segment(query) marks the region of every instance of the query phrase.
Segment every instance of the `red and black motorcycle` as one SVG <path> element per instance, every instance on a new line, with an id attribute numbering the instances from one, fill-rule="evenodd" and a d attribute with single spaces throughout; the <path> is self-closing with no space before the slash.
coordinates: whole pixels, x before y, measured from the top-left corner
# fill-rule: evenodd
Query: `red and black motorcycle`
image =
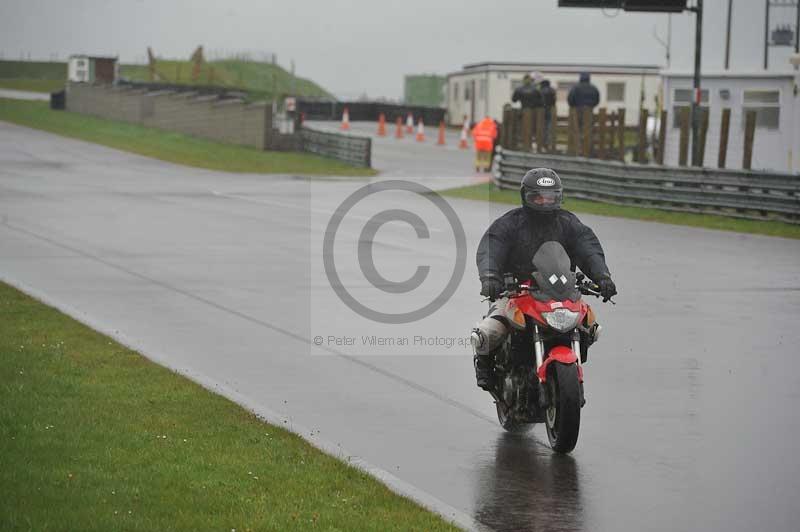
<path id="1" fill-rule="evenodd" d="M 495 388 L 490 392 L 495 400 L 499 420 L 504 429 L 513 432 L 526 430 L 534 423 L 544 422 L 551 447 L 557 452 L 566 453 L 573 450 L 578 440 L 581 410 L 584 405 L 584 376 L 582 364 L 586 362 L 587 348 L 599 337 L 600 327 L 595 321 L 591 307 L 581 299 L 581 294 L 599 296 L 599 287 L 579 273 L 571 272 L 571 260 L 560 243 L 551 241 L 543 244 L 533 258 L 534 271 L 529 280 L 520 281 L 512 276 L 505 276 L 506 290 L 501 296 L 509 298 L 504 313 L 511 332 L 495 354 Z"/>

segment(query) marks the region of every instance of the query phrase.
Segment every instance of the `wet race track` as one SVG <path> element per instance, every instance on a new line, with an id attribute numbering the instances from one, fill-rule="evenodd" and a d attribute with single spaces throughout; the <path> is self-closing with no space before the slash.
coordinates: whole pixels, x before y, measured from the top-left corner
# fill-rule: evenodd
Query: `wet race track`
<path id="1" fill-rule="evenodd" d="M 490 397 L 475 387 L 470 348 L 460 343 L 483 312 L 474 262 L 475 248 L 486 225 L 509 207 L 448 199 L 466 238 L 466 264 L 452 297 L 436 297 L 458 267 L 457 231 L 430 198 L 413 192 L 375 188 L 345 215 L 337 231 L 332 254 L 341 283 L 358 302 L 384 312 L 412 312 L 433 300 L 441 305 L 421 321 L 390 325 L 365 318 L 342 303 L 323 267 L 323 238 L 332 216 L 346 197 L 366 184 L 363 180 L 305 180 L 284 176 L 233 175 L 176 166 L 0 122 L 0 277 L 279 423 L 329 451 L 360 463 L 394 487 L 468 527 L 498 530 L 646 530 L 793 531 L 800 519 L 800 466 L 796 451 L 800 429 L 797 348 L 800 337 L 800 242 L 583 215 L 600 237 L 620 291 L 616 307 L 594 303 L 605 330 L 585 366 L 587 394 L 578 446 L 570 457 L 551 454 L 542 426 L 523 436 L 507 436 L 498 425 Z M 469 155 L 451 150 L 426 173 L 423 148 L 389 146 L 375 145 L 376 165 L 387 171 L 373 182 L 415 177 L 430 187 L 474 182 Z M 389 295 L 364 280 L 363 263 L 355 258 L 366 241 L 380 277 L 393 281 L 408 279 L 420 264 L 430 273 L 416 291 Z M 401 208 L 416 214 L 426 226 L 390 221 L 366 237 L 362 227 L 378 212 Z M 417 165 L 404 172 L 391 161 L 406 159 Z"/>

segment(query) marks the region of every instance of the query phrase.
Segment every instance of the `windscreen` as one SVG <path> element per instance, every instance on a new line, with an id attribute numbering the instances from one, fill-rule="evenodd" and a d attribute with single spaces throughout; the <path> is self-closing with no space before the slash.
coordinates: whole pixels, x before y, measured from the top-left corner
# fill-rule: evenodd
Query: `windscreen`
<path id="1" fill-rule="evenodd" d="M 570 270 L 571 260 L 561 244 L 554 241 L 549 241 L 542 244 L 535 254 L 533 260 L 534 270 L 533 277 L 539 289 L 532 294 L 539 300 L 568 300 L 577 301 L 580 297 L 579 291 L 575 288 L 576 282 L 575 273 Z"/>

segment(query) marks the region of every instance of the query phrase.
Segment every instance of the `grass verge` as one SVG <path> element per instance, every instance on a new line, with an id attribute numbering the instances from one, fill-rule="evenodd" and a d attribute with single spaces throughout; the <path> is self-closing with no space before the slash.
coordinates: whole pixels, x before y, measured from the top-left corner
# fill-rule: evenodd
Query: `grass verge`
<path id="1" fill-rule="evenodd" d="M 64 88 L 65 84 L 65 80 L 33 79 L 0 79 L 0 88 L 5 89 L 9 89 L 23 91 L 49 93 L 58 91 Z"/>
<path id="2" fill-rule="evenodd" d="M 800 239 L 800 226 L 776 221 L 767 221 L 747 220 L 721 216 L 686 213 L 631 206 L 623 206 L 570 198 L 564 200 L 564 208 L 574 212 L 625 218 L 696 227 L 797 239 Z M 502 190 L 489 183 L 441 191 L 441 194 L 453 197 L 518 205 L 520 200 L 519 193 L 513 190 Z"/>
<path id="3" fill-rule="evenodd" d="M 145 530 L 432 530 L 456 530 L 451 525 L 390 490 L 366 474 L 316 450 L 298 436 L 263 422 L 237 405 L 160 366 L 7 285 L 0 282 L 0 530 Z"/>
<path id="4" fill-rule="evenodd" d="M 147 127 L 74 113 L 50 110 L 47 102 L 35 102 L 0 98 L 0 119 L 5 121 L 99 144 L 178 164 L 221 171 L 249 173 L 270 173 L 316 175 L 371 176 L 376 174 L 375 170 L 367 168 L 358 168 L 339 161 L 310 154 L 262 151 L 254 148 L 221 143 Z"/>

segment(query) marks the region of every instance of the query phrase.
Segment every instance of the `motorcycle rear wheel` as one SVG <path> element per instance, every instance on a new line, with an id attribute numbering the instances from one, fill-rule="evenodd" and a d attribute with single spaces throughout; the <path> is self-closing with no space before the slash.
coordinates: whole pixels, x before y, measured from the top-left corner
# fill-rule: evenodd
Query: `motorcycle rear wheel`
<path id="1" fill-rule="evenodd" d="M 550 392 L 550 403 L 545 416 L 545 425 L 550 445 L 553 450 L 559 453 L 568 453 L 573 450 L 577 443 L 579 432 L 581 403 L 577 364 L 571 364 L 553 363 L 548 370 L 547 384 Z"/>
<path id="2" fill-rule="evenodd" d="M 532 428 L 532 424 L 522 422 L 516 419 L 516 418 L 505 403 L 500 401 L 495 402 L 497 412 L 498 420 L 500 424 L 507 432 L 519 434 L 520 433 L 524 433 L 528 431 Z"/>

